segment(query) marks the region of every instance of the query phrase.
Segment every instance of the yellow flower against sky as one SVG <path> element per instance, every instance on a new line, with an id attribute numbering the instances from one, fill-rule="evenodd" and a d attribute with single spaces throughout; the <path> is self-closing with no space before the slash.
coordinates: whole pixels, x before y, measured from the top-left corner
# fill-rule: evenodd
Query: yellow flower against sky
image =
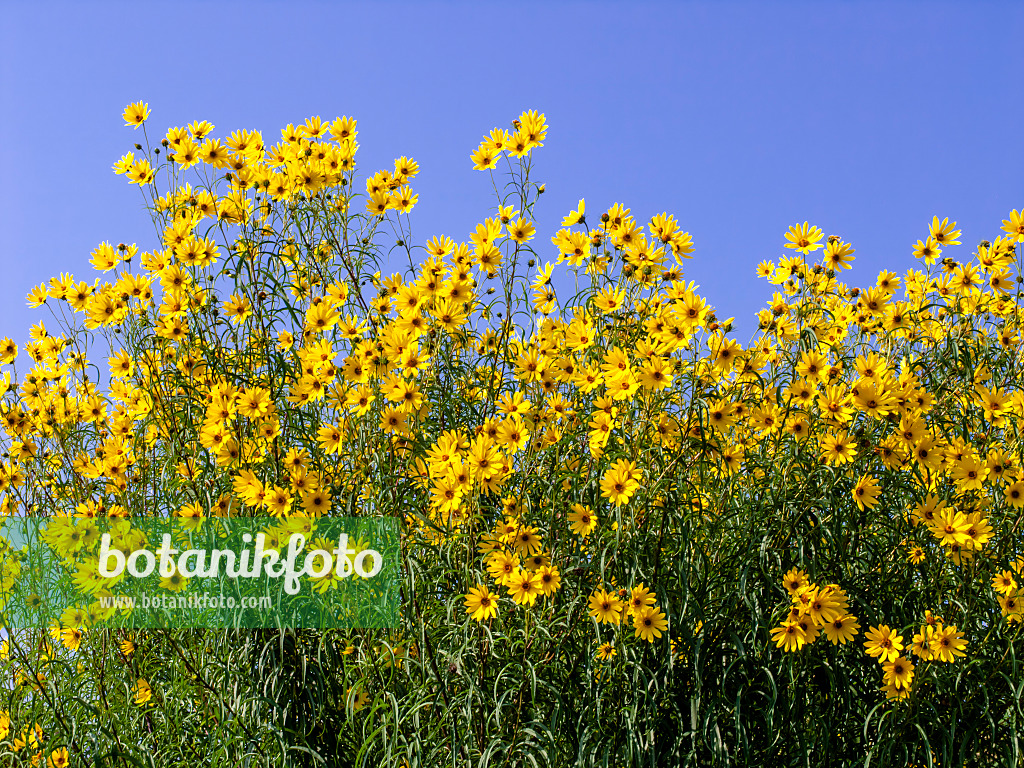
<path id="1" fill-rule="evenodd" d="M 770 765 L 782 743 L 819 744 L 822 732 L 862 750 L 866 722 L 874 743 L 895 751 L 910 731 L 882 730 L 906 717 L 930 738 L 955 718 L 984 717 L 976 690 L 1007 707 L 1022 618 L 1018 537 L 1024 500 L 1024 367 L 1019 356 L 1024 316 L 1019 295 L 1021 216 L 1015 208 L 979 244 L 970 226 L 929 214 L 885 269 L 865 275 L 856 245 L 807 220 L 788 227 L 752 271 L 768 285 L 747 339 L 692 279 L 692 264 L 721 246 L 692 237 L 682 216 L 572 192 L 544 232 L 547 200 L 566 191 L 542 182 L 544 152 L 562 138 L 536 109 L 486 133 L 458 171 L 495 195 L 464 225 L 422 229 L 431 164 L 404 154 L 367 168 L 356 119 L 312 115 L 277 130 L 222 130 L 201 119 L 157 133 L 149 107 L 140 101 L 123 112 L 133 140 L 112 168 L 145 202 L 156 226 L 149 242 L 92 241 L 79 266 L 26 289 L 39 323 L 0 340 L 0 509 L 49 515 L 47 541 L 85 597 L 49 621 L 44 646 L 9 638 L 2 660 L 22 698 L 59 686 L 111 717 L 173 730 L 181 719 L 267 754 L 300 737 L 272 719 L 309 688 L 309 721 L 383 764 L 412 756 L 479 762 L 501 746 L 510 761 L 573 765 L 586 746 L 617 764 L 650 733 L 696 764 L 715 764 L 711 732 L 725 745 L 752 744 L 751 760 Z M 97 524 L 112 522 L 119 550 L 140 543 L 132 521 L 140 514 L 176 517 L 191 534 L 219 518 L 266 517 L 265 547 L 282 552 L 292 531 L 320 550 L 331 545 L 316 529 L 330 516 L 394 519 L 400 526 L 401 578 L 397 626 L 277 629 L 222 641 L 195 634 L 107 628 L 123 583 L 99 573 Z M 155 593 L 186 598 L 202 581 L 175 571 L 152 578 Z M 14 697 L 1 727 L 30 747 L 33 725 Z M 345 579 L 327 574 L 301 580 L 306 599 L 326 602 Z M 74 746 L 39 741 L 39 762 L 75 764 Z M 0 571 L 0 592 L 23 582 L 29 565 L 9 558 Z M 232 730 L 262 707 L 270 714 L 248 735 Z M 1003 749 L 1002 736 L 978 735 L 980 749 Z M 307 680 L 279 693 L 273 680 Z"/>

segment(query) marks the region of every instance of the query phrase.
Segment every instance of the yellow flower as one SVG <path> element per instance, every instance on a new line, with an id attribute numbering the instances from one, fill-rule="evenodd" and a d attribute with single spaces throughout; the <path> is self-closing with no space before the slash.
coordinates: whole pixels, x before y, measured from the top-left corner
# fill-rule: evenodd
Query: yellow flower
<path id="1" fill-rule="evenodd" d="M 143 705 L 151 701 L 153 694 L 150 684 L 143 678 L 139 678 L 136 683 L 134 690 L 134 703 L 138 705 Z"/>
<path id="2" fill-rule="evenodd" d="M 136 128 L 144 123 L 150 114 L 148 104 L 140 101 L 128 105 L 123 112 L 123 117 L 125 121 L 125 125 Z"/>
<path id="3" fill-rule="evenodd" d="M 932 238 L 942 246 L 962 244 L 957 239 L 961 234 L 960 230 L 955 230 L 956 222 L 949 223 L 948 218 L 944 218 L 940 223 L 937 216 L 934 216 L 930 227 L 930 234 Z"/>
<path id="4" fill-rule="evenodd" d="M 154 173 L 150 163 L 146 158 L 133 163 L 126 175 L 128 176 L 130 183 L 139 184 L 144 184 L 150 182 L 153 178 Z"/>
<path id="5" fill-rule="evenodd" d="M 519 118 L 520 126 L 518 133 L 524 138 L 528 149 L 543 146 L 543 141 L 546 137 L 547 129 L 545 115 L 534 110 L 529 110 L 522 113 Z"/>
<path id="6" fill-rule="evenodd" d="M 18 346 L 11 338 L 7 337 L 0 341 L 0 363 L 12 363 L 17 358 L 19 350 Z"/>
<path id="7" fill-rule="evenodd" d="M 851 493 L 858 506 L 861 510 L 872 509 L 877 503 L 877 499 L 881 491 L 880 485 L 874 478 L 865 475 L 860 478 Z"/>
<path id="8" fill-rule="evenodd" d="M 352 710 L 358 711 L 365 707 L 369 702 L 369 695 L 363 690 L 361 686 L 353 686 L 348 689 L 346 694 L 348 703 Z"/>
<path id="9" fill-rule="evenodd" d="M 39 747 L 39 743 L 43 738 L 42 726 L 36 722 L 33 726 L 23 728 L 21 735 L 13 739 L 13 748 L 16 752 L 26 747 L 30 747 L 34 749 Z M 37 762 L 42 753 L 37 753 L 33 758 L 33 762 Z"/>
<path id="10" fill-rule="evenodd" d="M 71 650 L 76 650 L 80 647 L 82 638 L 85 632 L 78 628 L 68 628 L 61 631 L 61 641 L 65 647 Z"/>
<path id="11" fill-rule="evenodd" d="M 922 660 L 929 661 L 936 659 L 935 650 L 933 646 L 933 637 L 935 628 L 927 625 L 922 625 L 919 632 L 914 634 L 910 647 L 911 652 Z"/>
<path id="12" fill-rule="evenodd" d="M 810 586 L 810 583 L 807 574 L 801 570 L 796 568 L 792 568 L 783 576 L 783 583 L 790 596 L 795 598 L 799 594 L 806 588 Z"/>
<path id="13" fill-rule="evenodd" d="M 955 625 L 937 627 L 932 634 L 931 648 L 936 659 L 945 662 L 953 662 L 956 657 L 962 657 L 966 655 L 964 651 L 968 643 L 963 638 L 963 632 L 957 630 Z"/>
<path id="14" fill-rule="evenodd" d="M 635 636 L 653 643 L 655 639 L 660 637 L 667 628 L 667 620 L 665 615 L 657 606 L 646 605 L 638 611 L 634 613 L 633 620 L 635 632 Z"/>
<path id="15" fill-rule="evenodd" d="M 476 150 L 472 153 L 471 158 L 474 170 L 481 170 L 494 169 L 497 164 L 497 160 L 500 153 L 493 148 L 484 143 Z"/>
<path id="16" fill-rule="evenodd" d="M 911 661 L 901 656 L 897 657 L 883 664 L 883 668 L 884 674 L 883 679 L 886 685 L 891 685 L 898 689 L 909 689 L 912 680 L 914 675 L 914 667 Z"/>
<path id="17" fill-rule="evenodd" d="M 489 573 L 499 585 L 504 586 L 507 584 L 507 580 L 515 573 L 519 566 L 520 561 L 518 555 L 512 555 L 499 551 L 494 551 L 488 557 L 486 563 Z"/>
<path id="18" fill-rule="evenodd" d="M 505 585 L 510 595 L 518 605 L 532 606 L 538 597 L 543 591 L 540 577 L 537 573 L 521 569 L 517 569 L 506 581 Z"/>
<path id="19" fill-rule="evenodd" d="M 830 237 L 827 243 L 825 253 L 822 258 L 822 265 L 835 271 L 839 271 L 852 268 L 853 254 L 855 250 L 850 244 L 843 243 L 838 237 Z"/>
<path id="20" fill-rule="evenodd" d="M 1022 615 L 1024 615 L 1024 598 L 1019 590 L 1005 595 L 1000 595 L 997 599 L 1001 608 L 1002 614 L 1011 623 L 1020 621 Z"/>
<path id="21" fill-rule="evenodd" d="M 520 526 L 518 530 L 509 538 L 509 542 L 521 557 L 528 557 L 540 551 L 542 544 L 536 528 L 531 526 Z"/>
<path id="22" fill-rule="evenodd" d="M 252 313 L 253 309 L 248 297 L 236 294 L 232 294 L 228 301 L 224 302 L 223 307 L 223 311 L 233 324 L 239 324 L 245 321 Z"/>
<path id="23" fill-rule="evenodd" d="M 641 472 L 637 466 L 628 460 L 620 459 L 603 474 L 600 484 L 602 491 L 602 496 L 617 506 L 621 506 L 627 503 L 639 487 L 639 480 L 641 476 Z"/>
<path id="24" fill-rule="evenodd" d="M 569 227 L 579 223 L 585 224 L 585 199 L 580 199 L 576 210 L 570 212 L 567 216 L 563 218 L 562 225 L 564 227 Z"/>
<path id="25" fill-rule="evenodd" d="M 807 613 L 818 627 L 828 624 L 841 616 L 844 611 L 844 603 L 840 596 L 833 590 L 824 588 L 812 590 L 808 595 Z"/>
<path id="26" fill-rule="evenodd" d="M 641 583 L 631 590 L 626 609 L 626 616 L 635 616 L 646 607 L 650 607 L 655 605 L 656 601 L 655 595 Z"/>
<path id="27" fill-rule="evenodd" d="M 508 225 L 508 235 L 516 242 L 522 244 L 532 239 L 535 233 L 535 227 L 530 221 L 521 218 L 516 221 Z"/>
<path id="28" fill-rule="evenodd" d="M 1011 239 L 1016 239 L 1017 242 L 1024 242 L 1024 208 L 1020 212 L 1013 210 L 1009 213 L 1010 218 L 1007 220 L 1002 220 L 1002 225 L 1001 229 L 1011 235 Z"/>
<path id="29" fill-rule="evenodd" d="M 486 586 L 482 585 L 475 588 L 471 588 L 465 596 L 464 602 L 466 607 L 466 612 L 475 620 L 480 622 L 486 619 L 490 619 L 497 615 L 497 598 L 491 594 Z"/>
<path id="30" fill-rule="evenodd" d="M 802 253 L 806 254 L 823 246 L 818 241 L 823 237 L 823 233 L 821 229 L 815 226 L 809 227 L 806 221 L 801 225 L 793 225 L 785 235 L 785 238 L 790 241 L 784 247 L 798 250 Z"/>
<path id="31" fill-rule="evenodd" d="M 541 566 L 537 569 L 536 574 L 540 581 L 541 588 L 545 596 L 549 597 L 555 593 L 561 586 L 561 580 L 560 573 L 557 567 L 545 564 Z"/>
<path id="32" fill-rule="evenodd" d="M 181 592 L 187 588 L 189 580 L 185 577 L 176 569 L 169 576 L 163 577 L 159 580 L 159 586 L 172 592 Z"/>
<path id="33" fill-rule="evenodd" d="M 282 517 L 288 514 L 291 509 L 293 500 L 292 495 L 284 488 L 275 485 L 268 489 L 263 503 L 265 508 L 275 517 Z"/>
<path id="34" fill-rule="evenodd" d="M 771 639 L 776 643 L 776 647 L 783 649 L 787 652 L 794 652 L 800 650 L 807 642 L 807 635 L 803 627 L 797 621 L 785 621 L 779 626 L 772 629 L 770 633 Z"/>
<path id="35" fill-rule="evenodd" d="M 946 508 L 937 514 L 930 527 L 932 534 L 939 540 L 939 544 L 946 546 L 963 546 L 971 539 L 968 534 L 971 524 L 966 515 L 951 508 Z"/>
<path id="36" fill-rule="evenodd" d="M 599 623 L 605 623 L 618 625 L 622 619 L 622 612 L 623 606 L 617 595 L 609 593 L 602 589 L 598 589 L 591 596 L 589 602 L 589 615 L 597 619 Z"/>
<path id="37" fill-rule="evenodd" d="M 996 575 L 993 579 L 993 587 L 1000 595 L 1009 595 L 1016 591 L 1018 584 L 1012 571 L 1008 570 L 1004 570 Z"/>
<path id="38" fill-rule="evenodd" d="M 607 661 L 613 658 L 618 653 L 612 642 L 605 642 L 600 645 L 597 652 L 597 656 L 603 661 Z"/>
<path id="39" fill-rule="evenodd" d="M 822 629 L 830 641 L 835 644 L 844 644 L 854 638 L 857 634 L 860 627 L 856 617 L 848 614 L 837 616 L 837 617 L 824 625 Z"/>
<path id="40" fill-rule="evenodd" d="M 885 625 L 870 628 L 866 635 L 865 649 L 868 655 L 875 657 L 882 663 L 895 660 L 904 648 L 902 637 Z"/>
<path id="41" fill-rule="evenodd" d="M 597 516 L 590 507 L 577 503 L 572 505 L 568 518 L 572 532 L 576 533 L 582 536 L 588 536 L 596 528 L 597 522 Z"/>

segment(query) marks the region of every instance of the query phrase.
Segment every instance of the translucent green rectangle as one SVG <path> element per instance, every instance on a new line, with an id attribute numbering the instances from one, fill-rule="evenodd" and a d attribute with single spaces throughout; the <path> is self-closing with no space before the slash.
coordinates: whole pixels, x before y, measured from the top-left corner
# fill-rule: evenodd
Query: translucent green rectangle
<path id="1" fill-rule="evenodd" d="M 187 518 L 74 518 L 8 517 L 0 525 L 0 622 L 11 629 L 54 625 L 102 628 L 393 628 L 398 627 L 399 551 L 399 522 L 396 518 L 302 517 L 281 518 L 217 517 Z"/>

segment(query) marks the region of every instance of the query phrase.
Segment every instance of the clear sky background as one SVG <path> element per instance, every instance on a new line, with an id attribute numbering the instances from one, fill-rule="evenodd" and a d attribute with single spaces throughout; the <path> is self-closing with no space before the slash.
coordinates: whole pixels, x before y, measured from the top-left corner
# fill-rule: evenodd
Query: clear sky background
<path id="1" fill-rule="evenodd" d="M 474 3 L 207 2 L 53 3 L 4 0 L 0 25 L 0 334 L 24 343 L 31 323 L 49 319 L 48 309 L 27 310 L 25 296 L 32 287 L 64 271 L 92 282 L 89 252 L 102 241 L 158 245 L 137 189 L 112 173 L 111 166 L 140 137 L 120 119 L 124 105 L 142 99 L 151 105 L 150 136 L 200 118 L 213 122 L 220 137 L 240 128 L 261 129 L 268 144 L 278 141 L 281 127 L 313 116 L 358 118 L 361 173 L 372 173 L 404 154 L 415 158 L 422 170 L 413 185 L 421 197 L 412 217 L 415 242 L 443 233 L 462 241 L 494 209 L 488 175 L 472 170 L 469 156 L 485 133 L 532 108 L 546 113 L 550 131 L 536 158 L 537 178 L 548 186 L 539 211 L 538 251 L 553 261 L 557 255 L 550 241 L 562 217 L 584 197 L 592 220 L 615 201 L 628 206 L 641 223 L 663 210 L 675 215 L 697 246 L 686 274 L 724 317 L 735 316 L 742 341 L 755 330 L 754 314 L 772 293 L 753 273 L 758 262 L 783 255 L 787 227 L 806 220 L 854 245 L 857 259 L 847 282 L 869 284 L 883 267 L 901 272 L 914 264 L 910 246 L 926 234 L 933 214 L 957 220 L 964 245 L 946 252 L 964 260 L 979 240 L 999 235 L 1000 220 L 1024 201 L 1024 1 L 868 2 Z"/>

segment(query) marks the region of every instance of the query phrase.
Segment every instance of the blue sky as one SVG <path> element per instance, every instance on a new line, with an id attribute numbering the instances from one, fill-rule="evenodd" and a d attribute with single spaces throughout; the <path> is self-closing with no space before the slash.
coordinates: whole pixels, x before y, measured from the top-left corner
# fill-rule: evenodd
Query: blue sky
<path id="1" fill-rule="evenodd" d="M 137 242 L 144 251 L 157 243 L 138 192 L 109 168 L 138 138 L 119 116 L 128 102 L 146 100 L 153 133 L 200 118 L 212 121 L 219 137 L 239 128 L 258 129 L 273 143 L 286 123 L 348 115 L 359 119 L 359 168 L 370 174 L 403 154 L 417 159 L 419 203 L 412 216 L 415 242 L 443 233 L 462 241 L 493 208 L 488 175 L 472 171 L 469 156 L 484 134 L 532 108 L 546 113 L 550 129 L 536 160 L 537 180 L 545 182 L 536 248 L 554 261 L 550 237 L 581 196 L 592 214 L 621 201 L 643 222 L 663 210 L 675 215 L 697 246 L 687 273 L 723 317 L 736 316 L 741 341 L 755 330 L 754 314 L 770 296 L 769 286 L 753 274 L 758 261 L 782 256 L 786 228 L 805 219 L 857 248 L 851 284 L 871 283 L 882 267 L 901 272 L 912 265 L 911 244 L 925 236 L 933 214 L 958 221 L 965 245 L 948 253 L 965 259 L 980 239 L 993 238 L 1011 209 L 1024 207 L 1023 2 L 779 2 L 358 4 L 294 2 L 194 3 L 55 3 L 7 1 L 0 36 L 0 162 L 4 183 L 0 185 L 0 335 L 23 342 L 32 323 L 50 318 L 47 310 L 27 310 L 24 297 L 32 287 L 63 271 L 93 281 L 89 253 L 100 241 Z"/>

